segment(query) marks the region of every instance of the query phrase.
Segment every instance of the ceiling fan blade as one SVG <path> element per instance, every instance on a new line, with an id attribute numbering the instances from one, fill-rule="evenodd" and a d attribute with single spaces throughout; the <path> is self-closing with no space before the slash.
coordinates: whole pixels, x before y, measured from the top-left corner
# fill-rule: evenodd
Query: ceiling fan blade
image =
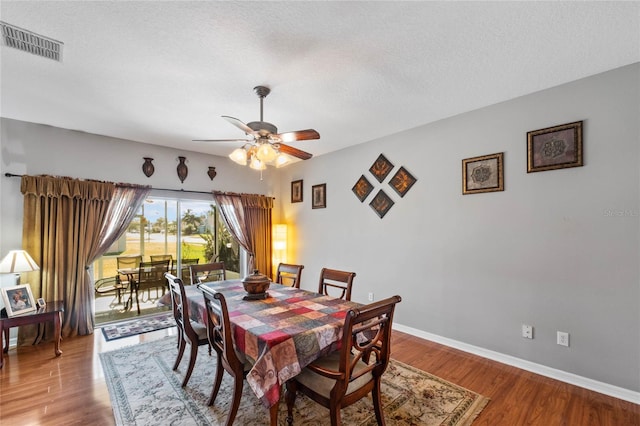
<path id="1" fill-rule="evenodd" d="M 312 158 L 313 155 L 307 152 L 298 149 L 291 146 L 280 143 L 279 146 L 279 151 L 282 153 L 286 154 L 305 160 Z"/>
<path id="2" fill-rule="evenodd" d="M 199 140 L 193 140 L 191 141 L 198 142 L 244 142 L 249 143 L 254 141 L 250 139 L 201 139 Z"/>
<path id="3" fill-rule="evenodd" d="M 304 140 L 308 140 L 321 139 L 319 134 L 316 130 L 310 129 L 306 129 L 308 130 L 303 130 L 288 132 L 281 133 L 273 137 L 278 139 L 282 142 L 291 142 Z"/>
<path id="4" fill-rule="evenodd" d="M 233 125 L 237 127 L 247 134 L 255 134 L 254 130 L 249 127 L 243 122 L 240 120 L 233 117 L 227 116 L 222 116 L 222 117 Z"/>

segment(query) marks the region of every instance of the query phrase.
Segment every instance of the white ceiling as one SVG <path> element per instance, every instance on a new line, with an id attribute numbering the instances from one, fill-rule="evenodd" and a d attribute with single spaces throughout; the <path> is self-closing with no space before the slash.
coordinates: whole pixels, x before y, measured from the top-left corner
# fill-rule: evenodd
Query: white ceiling
<path id="1" fill-rule="evenodd" d="M 190 141 L 194 139 L 243 138 L 242 132 L 219 117 L 226 114 L 246 122 L 259 120 L 259 100 L 252 88 L 264 84 L 273 90 L 264 103 L 264 120 L 274 123 L 281 132 L 313 128 L 321 134 L 321 140 L 291 143 L 294 147 L 319 155 L 625 65 L 640 61 L 640 2 L 322 2 L 87 1 L 1 1 L 0 20 L 65 43 L 62 63 L 1 46 L 1 115 L 5 117 L 193 151 L 225 155 L 242 143 L 203 144 Z"/>

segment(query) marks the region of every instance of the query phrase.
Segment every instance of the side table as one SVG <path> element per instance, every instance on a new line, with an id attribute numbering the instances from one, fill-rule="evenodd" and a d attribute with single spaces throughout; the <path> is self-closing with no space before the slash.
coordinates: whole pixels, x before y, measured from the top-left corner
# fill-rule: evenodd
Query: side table
<path id="1" fill-rule="evenodd" d="M 38 324 L 46 322 L 53 321 L 54 325 L 54 352 L 56 357 L 63 353 L 60 349 L 61 333 L 61 315 L 64 310 L 64 305 L 62 301 L 48 302 L 44 307 L 32 312 L 12 317 L 0 317 L 0 369 L 3 365 L 4 353 L 8 352 L 9 342 L 9 329 L 16 326 L 32 324 Z M 6 347 L 3 346 L 3 336 L 6 341 Z"/>

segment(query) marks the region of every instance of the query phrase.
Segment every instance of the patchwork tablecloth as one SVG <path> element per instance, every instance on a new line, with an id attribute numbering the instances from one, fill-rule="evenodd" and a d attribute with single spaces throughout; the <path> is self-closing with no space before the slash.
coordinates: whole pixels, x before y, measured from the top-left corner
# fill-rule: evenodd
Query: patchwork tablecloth
<path id="1" fill-rule="evenodd" d="M 224 294 L 227 302 L 236 348 L 252 362 L 253 366 L 247 377 L 247 381 L 254 392 L 262 401 L 265 406 L 270 407 L 279 401 L 282 385 L 287 380 L 299 374 L 303 368 L 316 359 L 336 349 L 340 340 L 346 314 L 349 309 L 360 305 L 356 303 L 334 298 L 316 293 L 272 283 L 268 291 L 269 297 L 262 300 L 244 300 L 245 292 L 239 279 L 204 284 L 209 287 Z M 194 286 L 185 286 L 185 291 L 190 301 L 190 314 L 192 319 L 201 323 L 206 323 L 206 313 L 203 294 Z"/>

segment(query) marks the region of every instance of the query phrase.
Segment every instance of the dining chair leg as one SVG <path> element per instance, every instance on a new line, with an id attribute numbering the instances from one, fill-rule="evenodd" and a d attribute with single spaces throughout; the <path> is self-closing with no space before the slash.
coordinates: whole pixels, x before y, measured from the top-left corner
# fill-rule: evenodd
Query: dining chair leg
<path id="1" fill-rule="evenodd" d="M 222 364 L 222 355 L 218 353 L 215 379 L 213 388 L 208 402 L 208 406 L 213 405 L 221 385 L 222 379 L 224 372 L 224 368 Z"/>
<path id="2" fill-rule="evenodd" d="M 234 390 L 231 403 L 231 408 L 226 422 L 226 426 L 232 426 L 238 410 L 242 393 L 244 378 L 241 374 L 238 378 L 238 376 L 234 377 Z"/>
<path id="3" fill-rule="evenodd" d="M 286 420 L 288 425 L 293 425 L 293 409 L 295 402 L 297 391 L 297 387 L 295 381 L 287 381 L 286 384 L 285 399 L 287 407 L 287 416 Z"/>
<path id="4" fill-rule="evenodd" d="M 331 425 L 333 426 L 337 426 L 341 425 L 341 411 L 340 406 L 334 403 L 335 404 L 329 404 L 331 405 L 330 410 L 330 417 Z"/>
<path id="5" fill-rule="evenodd" d="M 178 367 L 182 358 L 186 346 L 186 342 L 183 337 L 184 336 L 179 336 L 178 339 L 178 351 L 177 355 L 176 360 L 173 367 L 173 371 L 177 370 Z"/>
<path id="6" fill-rule="evenodd" d="M 196 361 L 198 350 L 198 345 L 196 341 L 195 345 L 192 341 L 190 344 L 190 356 L 188 368 L 185 376 L 182 383 L 182 387 L 185 387 L 190 378 L 191 375 Z"/>
<path id="7" fill-rule="evenodd" d="M 380 378 L 374 381 L 376 382 L 372 391 L 372 396 L 376 418 L 378 425 L 383 426 L 385 425 L 384 415 L 383 412 L 381 399 Z"/>

